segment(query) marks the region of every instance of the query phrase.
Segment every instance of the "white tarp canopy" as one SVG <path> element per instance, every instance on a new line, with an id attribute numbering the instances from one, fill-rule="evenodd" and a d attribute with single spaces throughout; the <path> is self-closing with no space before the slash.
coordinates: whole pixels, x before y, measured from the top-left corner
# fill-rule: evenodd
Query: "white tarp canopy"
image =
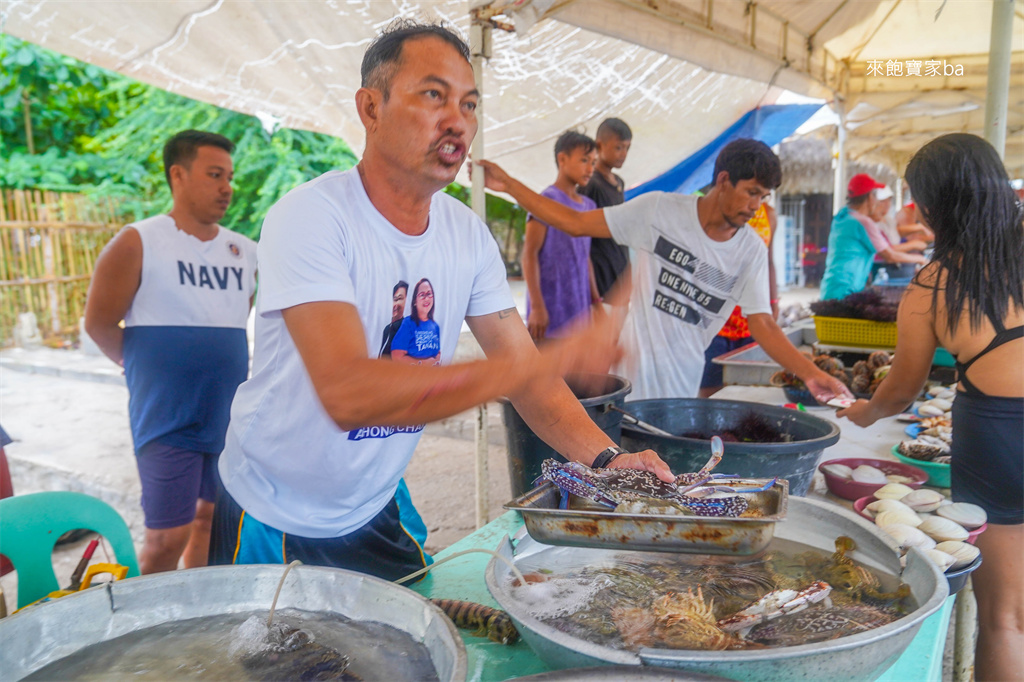
<path id="1" fill-rule="evenodd" d="M 286 2 L 235 0 L 178 0 L 166 2 L 7 0 L 0 6 L 4 32 L 181 94 L 243 112 L 278 117 L 284 125 L 342 136 L 359 154 L 364 133 L 354 108 L 361 58 L 372 37 L 397 16 L 449 21 L 468 37 L 470 4 L 465 1 L 416 2 L 399 0 L 293 0 Z M 656 51 L 556 21 L 542 21 L 525 35 L 494 30 L 493 57 L 485 67 L 484 112 L 486 155 L 539 189 L 555 180 L 553 142 L 562 131 L 579 125 L 592 135 L 600 121 L 609 116 L 623 117 L 634 130 L 634 146 L 623 172 L 631 185 L 652 178 L 698 149 L 755 105 L 773 102 L 780 90 L 746 78 L 715 73 Z"/>
<path id="2" fill-rule="evenodd" d="M 565 3 L 551 0 L 533 0 L 533 6 L 548 5 L 550 16 L 568 23 L 640 43 L 718 72 L 744 75 L 811 96 L 844 100 L 847 117 L 847 150 L 851 158 L 882 162 L 900 170 L 915 150 L 937 135 L 949 132 L 983 133 L 983 125 L 993 0 L 760 0 L 753 2 L 734 0 L 596 0 Z M 1006 124 L 1006 166 L 1019 177 L 1024 166 L 1024 2 L 1014 0 L 1009 108 Z"/>
<path id="3" fill-rule="evenodd" d="M 780 89 L 846 102 L 849 156 L 883 161 L 899 169 L 913 151 L 937 134 L 954 131 L 982 132 L 992 0 L 658 0 L 473 0 L 289 0 L 179 0 L 160 2 L 117 0 L 6 0 L 0 10 L 3 31 L 179 93 L 241 111 L 276 116 L 286 125 L 337 134 L 360 150 L 363 133 L 352 104 L 362 52 L 378 30 L 397 16 L 448 20 L 468 34 L 470 6 L 504 11 L 518 33 L 494 32 L 493 56 L 484 73 L 484 121 L 488 156 L 537 187 L 549 184 L 554 172 L 551 149 L 554 138 L 568 127 L 581 126 L 591 133 L 605 116 L 618 115 L 634 127 L 635 141 L 624 172 L 631 184 L 652 178 L 709 141 L 751 107 L 774 101 Z M 1024 3 L 1016 0 L 1006 162 L 1019 175 L 1024 161 Z M 909 75 L 909 61 L 921 61 L 921 76 Z M 940 61 L 939 75 L 924 75 Z"/>

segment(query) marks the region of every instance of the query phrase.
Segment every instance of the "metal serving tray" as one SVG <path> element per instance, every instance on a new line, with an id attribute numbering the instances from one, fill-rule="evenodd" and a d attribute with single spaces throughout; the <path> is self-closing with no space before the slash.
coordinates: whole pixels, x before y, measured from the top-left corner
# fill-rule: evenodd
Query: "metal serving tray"
<path id="1" fill-rule="evenodd" d="M 780 479 L 768 491 L 742 494 L 748 501 L 751 509 L 761 513 L 758 517 L 729 518 L 617 513 L 571 495 L 568 509 L 559 509 L 560 490 L 549 481 L 506 504 L 503 508 L 520 512 L 530 535 L 539 542 L 555 545 L 609 549 L 727 555 L 752 555 L 764 549 L 772 540 L 776 522 L 786 519 L 789 482 Z M 768 479 L 749 479 L 750 484 L 766 483 Z"/>
<path id="2" fill-rule="evenodd" d="M 716 357 L 711 361 L 723 367 L 723 384 L 728 385 L 770 385 L 770 377 L 783 368 L 770 358 L 765 350 L 755 342 Z M 784 330 L 791 343 L 802 350 L 809 350 L 818 341 L 813 327 L 799 326 Z"/>

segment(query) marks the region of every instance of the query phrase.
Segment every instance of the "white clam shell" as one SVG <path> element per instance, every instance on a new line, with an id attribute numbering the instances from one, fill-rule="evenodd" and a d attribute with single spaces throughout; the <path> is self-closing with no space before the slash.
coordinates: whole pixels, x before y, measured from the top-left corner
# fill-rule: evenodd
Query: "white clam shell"
<path id="1" fill-rule="evenodd" d="M 880 499 L 866 505 L 865 509 L 876 516 L 882 512 L 887 511 L 896 511 L 908 513 L 913 513 L 912 509 L 898 500 L 890 499 Z"/>
<path id="2" fill-rule="evenodd" d="M 900 500 L 914 490 L 905 484 L 893 483 L 888 483 L 875 491 L 874 496 L 878 499 L 889 499 Z"/>
<path id="3" fill-rule="evenodd" d="M 917 528 L 903 524 L 890 524 L 879 527 L 896 541 L 900 548 L 901 552 L 905 552 L 911 547 L 917 547 L 923 550 L 936 548 L 936 541 Z"/>
<path id="4" fill-rule="evenodd" d="M 934 490 L 926 489 L 916 489 L 899 500 L 917 512 L 929 512 L 937 510 L 941 505 L 944 496 L 940 493 Z"/>
<path id="5" fill-rule="evenodd" d="M 822 467 L 823 471 L 846 480 L 851 480 L 853 469 L 847 465 L 841 464 L 827 464 Z"/>
<path id="6" fill-rule="evenodd" d="M 918 409 L 918 413 L 923 417 L 929 417 L 942 416 L 946 411 L 935 406 L 926 403 L 921 405 Z"/>
<path id="7" fill-rule="evenodd" d="M 951 410 L 952 405 L 952 401 L 942 398 L 936 397 L 923 404 L 925 405 L 929 405 L 944 412 Z"/>
<path id="8" fill-rule="evenodd" d="M 928 395 L 933 399 L 937 398 L 940 399 L 944 399 L 951 402 L 955 397 L 956 393 L 955 389 L 939 385 L 931 387 L 928 391 Z"/>
<path id="9" fill-rule="evenodd" d="M 952 555 L 937 549 L 931 549 L 924 552 L 927 557 L 937 565 L 939 566 L 940 570 L 944 572 L 950 568 L 955 564 L 956 560 Z"/>
<path id="10" fill-rule="evenodd" d="M 889 483 L 893 483 L 908 484 L 915 481 L 915 479 L 911 477 L 897 474 L 886 474 L 886 479 Z"/>
<path id="11" fill-rule="evenodd" d="M 894 524 L 903 524 L 914 527 L 918 527 L 924 522 L 920 517 L 912 511 L 892 510 L 894 511 L 882 511 L 875 516 L 875 523 L 880 526 L 884 526 Z"/>
<path id="12" fill-rule="evenodd" d="M 944 541 L 936 545 L 935 549 L 946 553 L 954 557 L 955 563 L 950 567 L 954 570 L 965 567 L 975 561 L 980 554 L 980 550 L 976 547 L 965 542 L 957 541 Z"/>
<path id="13" fill-rule="evenodd" d="M 958 524 L 946 518 L 938 516 L 931 516 L 919 525 L 918 529 L 937 541 L 937 542 L 950 541 L 963 541 L 967 539 L 968 535 L 968 531 Z"/>
<path id="14" fill-rule="evenodd" d="M 861 465 L 852 470 L 851 475 L 852 480 L 859 483 L 876 484 L 885 484 L 887 481 L 885 473 L 875 467 L 868 465 Z"/>
<path id="15" fill-rule="evenodd" d="M 956 502 L 948 504 L 940 507 L 935 513 L 941 516 L 955 522 L 970 530 L 977 528 L 983 525 L 987 522 L 987 515 L 984 509 L 977 505 L 969 503 Z"/>

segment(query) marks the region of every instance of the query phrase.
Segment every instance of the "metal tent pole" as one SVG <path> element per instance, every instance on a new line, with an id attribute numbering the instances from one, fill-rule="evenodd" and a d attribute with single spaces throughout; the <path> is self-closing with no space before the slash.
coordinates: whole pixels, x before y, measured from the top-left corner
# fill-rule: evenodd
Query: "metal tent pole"
<path id="1" fill-rule="evenodd" d="M 833 216 L 839 212 L 845 203 L 846 177 L 846 118 L 845 103 L 838 98 L 832 103 L 839 119 L 837 130 L 837 154 L 836 165 L 834 174 L 835 182 L 833 200 Z"/>
<path id="2" fill-rule="evenodd" d="M 472 159 L 484 159 L 483 92 L 483 61 L 491 56 L 491 25 L 484 21 L 474 20 L 470 27 L 470 38 L 471 60 L 476 88 L 479 94 L 476 112 L 478 127 L 471 149 Z M 487 405 L 483 404 L 478 407 L 475 428 L 476 460 L 475 464 L 476 510 L 476 525 L 478 529 L 489 522 L 488 426 Z M 471 178 L 471 206 L 480 218 L 486 222 L 486 200 L 483 168 L 474 165 Z"/>
<path id="3" fill-rule="evenodd" d="M 991 26 L 984 127 L 984 137 L 999 153 L 1000 157 L 1004 157 L 1005 151 L 1012 45 L 1012 29 L 1014 21 L 1014 0 L 992 0 L 992 22 Z"/>

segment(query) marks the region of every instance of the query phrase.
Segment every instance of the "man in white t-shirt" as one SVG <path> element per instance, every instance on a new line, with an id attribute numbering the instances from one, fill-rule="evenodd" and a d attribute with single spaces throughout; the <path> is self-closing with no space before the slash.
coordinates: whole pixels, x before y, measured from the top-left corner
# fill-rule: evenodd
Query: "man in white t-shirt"
<path id="1" fill-rule="evenodd" d="M 328 173 L 291 191 L 267 214 L 259 245 L 260 276 L 252 376 L 236 393 L 219 469 L 224 488 L 216 506 L 211 563 L 276 563 L 294 560 L 362 571 L 393 580 L 424 566 L 423 552 L 400 522 L 394 494 L 426 422 L 444 418 L 505 394 L 533 430 L 566 458 L 589 465 L 646 469 L 671 481 L 670 468 L 651 451 L 624 454 L 593 422 L 559 375 L 593 368 L 589 361 L 613 358 L 616 346 L 609 324 L 550 344 L 538 352 L 515 308 L 496 243 L 483 222 L 461 203 L 441 191 L 461 168 L 477 128 L 477 93 L 466 43 L 444 27 L 397 22 L 374 41 L 364 57 L 356 106 L 367 133 L 365 154 L 355 170 Z M 392 343 L 392 357 L 400 351 L 416 364 L 377 358 L 381 329 L 392 321 L 394 284 L 409 282 L 409 313 Z M 489 358 L 483 361 L 450 365 L 464 319 Z"/>
<path id="2" fill-rule="evenodd" d="M 572 235 L 610 238 L 635 250 L 630 308 L 622 334 L 627 354 L 619 371 L 632 381 L 634 399 L 696 397 L 705 362 L 704 351 L 737 304 L 743 309 L 752 336 L 772 358 L 802 379 L 821 402 L 849 392 L 841 382 L 820 370 L 794 347 L 772 318 L 767 271 L 767 250 L 763 241 L 746 224 L 772 189 L 782 181 L 779 160 L 769 147 L 755 140 L 738 139 L 725 146 L 716 159 L 713 188 L 703 197 L 651 191 L 621 205 L 582 213 L 569 210 L 531 191 L 491 162 L 483 161 L 488 189 L 509 193 L 529 212 Z"/>

